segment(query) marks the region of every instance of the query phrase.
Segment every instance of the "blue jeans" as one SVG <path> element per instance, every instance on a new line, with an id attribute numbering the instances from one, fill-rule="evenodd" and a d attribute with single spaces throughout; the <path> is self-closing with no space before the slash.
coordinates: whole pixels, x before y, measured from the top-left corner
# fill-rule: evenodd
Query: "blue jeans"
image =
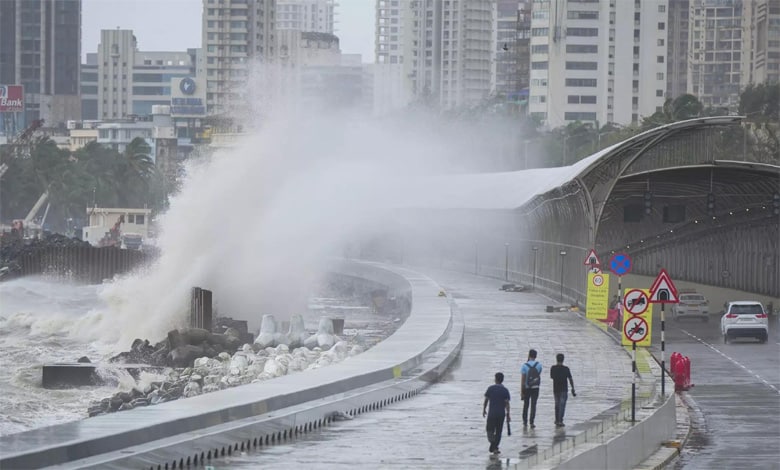
<path id="1" fill-rule="evenodd" d="M 563 423 L 566 405 L 568 395 L 568 391 L 561 392 L 554 392 L 555 410 L 555 423 L 558 424 Z"/>

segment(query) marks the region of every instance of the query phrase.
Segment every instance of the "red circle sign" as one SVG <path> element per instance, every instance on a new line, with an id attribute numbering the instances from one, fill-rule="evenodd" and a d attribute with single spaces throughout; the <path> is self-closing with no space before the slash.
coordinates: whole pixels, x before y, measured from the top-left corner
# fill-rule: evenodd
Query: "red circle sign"
<path id="1" fill-rule="evenodd" d="M 600 274 L 595 274 L 593 277 L 592 282 L 595 287 L 599 287 L 603 285 L 604 281 L 603 275 L 599 273 Z"/>
<path id="2" fill-rule="evenodd" d="M 649 297 L 645 292 L 639 289 L 633 289 L 626 294 L 623 300 L 624 309 L 633 315 L 639 315 L 647 311 L 649 304 Z"/>
<path id="3" fill-rule="evenodd" d="M 627 320 L 624 326 L 624 335 L 629 341 L 636 342 L 641 342 L 646 338 L 649 329 L 646 321 L 642 317 L 634 316 Z"/>

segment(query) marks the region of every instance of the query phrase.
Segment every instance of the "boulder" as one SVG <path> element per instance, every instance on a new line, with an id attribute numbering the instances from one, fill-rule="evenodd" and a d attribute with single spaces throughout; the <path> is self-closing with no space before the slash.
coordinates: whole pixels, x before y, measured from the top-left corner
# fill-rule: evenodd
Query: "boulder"
<path id="1" fill-rule="evenodd" d="M 182 336 L 179 330 L 170 330 L 167 335 L 169 350 L 173 350 L 177 348 L 186 344 L 185 340 Z"/>
<path id="2" fill-rule="evenodd" d="M 204 342 L 209 338 L 211 334 L 208 330 L 200 328 L 189 328 L 182 331 L 181 334 L 184 339 L 186 344 L 198 345 Z"/>
<path id="3" fill-rule="evenodd" d="M 186 367 L 191 366 L 195 359 L 203 355 L 204 351 L 202 347 L 193 345 L 184 345 L 176 348 L 171 351 L 168 356 L 169 361 L 176 367 Z"/>
<path id="4" fill-rule="evenodd" d="M 79 363 L 91 363 L 90 359 L 86 356 L 83 356 L 76 361 Z"/>

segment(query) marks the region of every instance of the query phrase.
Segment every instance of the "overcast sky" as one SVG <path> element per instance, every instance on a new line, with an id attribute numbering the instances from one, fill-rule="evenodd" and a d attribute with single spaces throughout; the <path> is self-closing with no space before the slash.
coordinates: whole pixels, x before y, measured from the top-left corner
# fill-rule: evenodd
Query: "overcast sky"
<path id="1" fill-rule="evenodd" d="M 188 48 L 201 47 L 202 0 L 82 0 L 82 56 L 89 52 L 96 52 L 101 29 L 133 29 L 137 39 L 139 49 L 147 51 L 184 51 Z M 361 53 L 364 63 L 374 62 L 374 0 L 339 0 L 336 12 L 336 34 L 340 39 L 342 53 Z"/>

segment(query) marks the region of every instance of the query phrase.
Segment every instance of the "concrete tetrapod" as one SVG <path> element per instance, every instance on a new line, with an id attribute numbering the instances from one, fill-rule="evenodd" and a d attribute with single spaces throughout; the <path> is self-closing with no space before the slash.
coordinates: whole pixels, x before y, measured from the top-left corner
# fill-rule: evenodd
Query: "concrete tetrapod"
<path id="1" fill-rule="evenodd" d="M 305 330 L 304 321 L 302 315 L 296 314 L 291 316 L 289 330 L 287 334 L 289 341 L 288 346 L 292 349 L 303 347 L 308 335 Z"/>
<path id="2" fill-rule="evenodd" d="M 274 316 L 270 314 L 263 315 L 261 326 L 260 333 L 254 343 L 261 348 L 272 347 L 282 344 L 288 344 L 289 340 L 285 334 L 278 331 L 277 324 Z"/>
<path id="3" fill-rule="evenodd" d="M 315 347 L 319 347 L 324 350 L 330 349 L 336 342 L 340 340 L 334 333 L 333 322 L 331 318 L 327 317 L 321 317 L 318 327 L 318 332 L 306 339 L 304 346 L 310 349 Z"/>

